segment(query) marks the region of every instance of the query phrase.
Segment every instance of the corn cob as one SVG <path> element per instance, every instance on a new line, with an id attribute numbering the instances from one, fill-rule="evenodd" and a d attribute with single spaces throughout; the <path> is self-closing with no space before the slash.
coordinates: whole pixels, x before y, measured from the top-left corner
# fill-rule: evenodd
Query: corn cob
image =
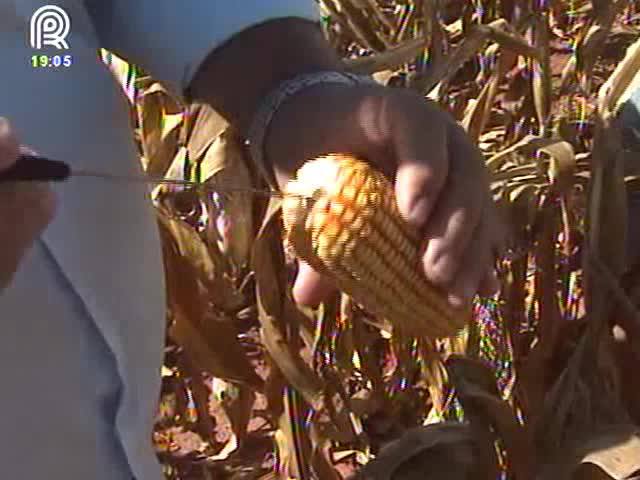
<path id="1" fill-rule="evenodd" d="M 338 154 L 332 154 L 309 161 L 298 170 L 296 178 L 290 181 L 284 189 L 283 216 L 286 243 L 296 256 L 310 264 L 314 269 L 333 278 L 340 289 L 371 313 L 384 317 L 396 328 L 410 335 L 437 338 L 453 336 L 467 324 L 469 314 L 454 310 L 439 290 L 428 282 L 421 266 L 418 235 L 401 216 L 396 203 L 393 186 L 382 173 L 355 157 Z"/>

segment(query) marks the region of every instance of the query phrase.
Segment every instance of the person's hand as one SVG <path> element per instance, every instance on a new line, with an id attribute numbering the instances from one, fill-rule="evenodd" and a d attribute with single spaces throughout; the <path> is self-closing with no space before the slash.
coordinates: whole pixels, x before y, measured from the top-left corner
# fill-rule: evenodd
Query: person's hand
<path id="1" fill-rule="evenodd" d="M 45 185 L 33 183 L 27 184 L 12 183 L 0 184 L 0 291 L 8 285 L 16 271 L 21 260 L 26 251 L 49 223 L 54 215 L 55 207 L 55 200 L 52 192 Z M 16 161 L 21 149 L 8 121 L 0 116 L 0 172 L 9 167 Z"/>
<path id="2" fill-rule="evenodd" d="M 423 233 L 425 242 L 423 264 L 426 277 L 445 290 L 454 306 L 467 307 L 476 293 L 492 294 L 498 286 L 493 266 L 496 252 L 501 249 L 503 230 L 497 218 L 490 196 L 488 178 L 482 155 L 459 125 L 445 112 L 436 105 L 406 90 L 371 87 L 346 88 L 339 86 L 317 87 L 290 100 L 276 116 L 269 135 L 267 152 L 276 169 L 281 184 L 291 177 L 302 160 L 333 152 L 352 153 L 369 160 L 394 179 L 398 205 L 403 216 Z M 317 305 L 335 288 L 330 279 L 323 277 L 305 264 L 301 264 L 294 288 L 294 299 L 304 305 Z"/>
<path id="3" fill-rule="evenodd" d="M 308 89 L 287 100 L 276 113 L 267 133 L 264 158 L 273 165 L 281 187 L 304 161 L 326 153 L 351 153 L 373 162 L 394 181 L 400 210 L 409 221 L 423 232 L 426 246 L 423 261 L 426 276 L 447 291 L 454 305 L 467 304 L 476 292 L 489 294 L 498 286 L 492 267 L 495 252 L 501 245 L 501 231 L 490 201 L 488 180 L 481 154 L 451 117 L 419 95 L 407 90 L 378 87 L 351 87 L 324 84 Z M 200 68 L 189 89 L 193 99 L 209 104 L 244 136 L 264 96 L 282 81 L 300 74 L 316 71 L 342 70 L 345 64 L 325 39 L 322 31 L 312 22 L 290 18 L 271 21 L 243 31 L 212 53 Z M 294 297 L 300 303 L 313 306 L 323 299 L 335 286 L 303 264 L 294 286 Z M 238 57 L 248 57 L 256 60 L 251 62 L 237 62 Z"/>

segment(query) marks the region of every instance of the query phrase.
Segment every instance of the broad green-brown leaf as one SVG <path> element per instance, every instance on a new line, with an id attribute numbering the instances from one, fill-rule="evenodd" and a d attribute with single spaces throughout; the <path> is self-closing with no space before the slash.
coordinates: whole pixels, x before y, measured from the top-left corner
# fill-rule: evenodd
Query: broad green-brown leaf
<path id="1" fill-rule="evenodd" d="M 483 88 L 477 100 L 473 103 L 473 107 L 462 121 L 462 125 L 467 131 L 470 137 L 477 142 L 481 134 L 484 130 L 489 120 L 498 90 L 499 85 L 507 71 L 511 69 L 516 64 L 517 56 L 508 50 L 504 50 L 499 56 L 497 64 L 497 68 L 491 75 L 490 79 Z M 497 45 L 493 49 L 497 51 Z"/>
<path id="2" fill-rule="evenodd" d="M 443 423 L 410 429 L 403 436 L 384 447 L 376 458 L 364 467 L 357 477 L 360 480 L 440 480 L 445 478 L 451 480 L 465 480 L 469 478 L 482 478 L 477 475 L 480 469 L 472 435 L 468 426 L 463 424 Z"/>
<path id="3" fill-rule="evenodd" d="M 601 479 L 624 480 L 640 472 L 640 433 L 636 426 L 620 424 L 603 427 L 592 432 L 585 438 L 575 438 L 573 444 L 564 449 L 562 454 L 558 455 L 557 462 L 553 462 L 545 467 L 541 473 L 540 480 L 586 480 Z"/>
<path id="4" fill-rule="evenodd" d="M 321 410 L 323 403 L 323 391 L 322 382 L 301 357 L 296 346 L 300 343 L 289 335 L 295 305 L 292 300 L 286 286 L 286 276 L 283 271 L 284 255 L 281 238 L 281 223 L 279 215 L 280 203 L 277 199 L 272 199 L 263 224 L 253 246 L 252 261 L 252 269 L 255 273 L 262 341 L 273 360 L 293 387 L 297 389 L 314 410 Z"/>
<path id="5" fill-rule="evenodd" d="M 169 310 L 173 321 L 169 329 L 169 335 L 180 345 L 184 347 L 195 366 L 201 370 L 231 381 L 244 383 L 258 390 L 262 388 L 263 382 L 250 365 L 237 337 L 238 333 L 228 318 L 222 318 L 208 308 L 210 290 L 215 272 L 205 246 L 195 232 L 179 220 L 171 219 L 160 213 L 158 216 L 164 251 Z"/>
<path id="6" fill-rule="evenodd" d="M 640 40 L 632 45 L 627 51 L 625 57 L 617 66 L 613 74 L 608 78 L 606 82 L 599 91 L 598 98 L 598 108 L 601 114 L 615 114 L 619 109 L 623 103 L 629 99 L 630 95 L 640 87 Z"/>
<path id="7" fill-rule="evenodd" d="M 548 128 L 551 111 L 552 93 L 549 38 L 550 36 L 549 27 L 549 19 L 546 12 L 537 15 L 534 28 L 535 38 L 535 44 L 540 54 L 533 67 L 533 98 L 538 119 L 539 131 L 542 137 L 546 137 L 548 133 Z"/>
<path id="8" fill-rule="evenodd" d="M 253 185 L 240 138 L 234 131 L 227 129 L 219 135 L 206 151 L 201 160 L 192 157 L 199 165 L 202 180 L 213 192 L 207 203 L 207 208 L 210 220 L 207 231 L 207 238 L 211 246 L 216 246 L 220 253 L 229 259 L 235 274 L 247 269 L 250 259 L 250 251 L 254 234 L 253 208 L 254 198 L 250 191 Z M 232 191 L 226 193 L 217 193 L 217 189 L 222 192 L 227 189 Z"/>
<path id="9" fill-rule="evenodd" d="M 143 157 L 143 165 L 148 174 L 155 177 L 160 177 L 164 176 L 176 154 L 179 147 L 178 140 L 180 132 L 179 128 L 182 120 L 182 108 L 167 92 L 159 83 L 152 83 L 148 88 L 141 90 L 137 105 L 138 119 L 141 130 Z"/>
<path id="10" fill-rule="evenodd" d="M 509 456 L 509 462 L 518 479 L 532 479 L 536 462 L 536 452 L 532 441 L 526 429 L 521 426 L 509 404 L 500 398 L 493 373 L 485 364 L 478 360 L 456 356 L 452 356 L 447 360 L 446 365 L 451 379 L 465 408 L 473 415 L 471 422 L 486 422 L 487 431 L 489 426 L 494 428 L 500 437 Z"/>
<path id="11" fill-rule="evenodd" d="M 427 39 L 419 37 L 414 39 L 408 40 L 383 52 L 374 55 L 345 60 L 346 67 L 350 72 L 361 74 L 371 74 L 385 70 L 395 69 L 415 58 L 428 44 Z"/>

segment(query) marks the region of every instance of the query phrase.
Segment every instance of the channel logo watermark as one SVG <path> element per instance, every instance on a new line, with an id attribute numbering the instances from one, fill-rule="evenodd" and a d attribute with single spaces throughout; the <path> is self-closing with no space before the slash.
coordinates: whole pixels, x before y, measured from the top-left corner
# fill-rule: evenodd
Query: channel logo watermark
<path id="1" fill-rule="evenodd" d="M 66 38 L 69 34 L 71 27 L 71 22 L 67 12 L 60 7 L 55 5 L 46 5 L 37 9 L 32 16 L 30 22 L 30 43 L 32 48 L 39 50 L 46 46 L 53 46 L 60 50 L 68 50 L 69 46 Z"/>

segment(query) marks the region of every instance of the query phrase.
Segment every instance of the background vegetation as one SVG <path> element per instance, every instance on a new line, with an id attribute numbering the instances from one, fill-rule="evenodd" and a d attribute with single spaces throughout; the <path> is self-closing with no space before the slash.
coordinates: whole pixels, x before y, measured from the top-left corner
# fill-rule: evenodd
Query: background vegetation
<path id="1" fill-rule="evenodd" d="M 106 52 L 102 54 L 132 101 L 132 118 L 143 164 L 153 177 L 199 180 L 206 188 L 156 186 L 153 196 L 164 244 L 169 302 L 168 331 L 162 398 L 154 441 L 169 479 L 369 478 L 376 479 L 458 478 L 625 479 L 640 475 L 640 389 L 635 371 L 640 363 L 640 292 L 639 245 L 629 245 L 628 216 L 639 213 L 626 202 L 637 188 L 639 162 L 633 148 L 634 129 L 622 129 L 616 120 L 620 105 L 640 82 L 639 1 L 622 0 L 321 0 L 325 33 L 353 71 L 371 73 L 383 84 L 417 90 L 440 103 L 458 119 L 484 152 L 492 176 L 494 200 L 511 227 L 512 239 L 508 255 L 499 262 L 502 289 L 495 299 L 476 299 L 475 322 L 460 338 L 439 342 L 391 335 L 383 319 L 374 318 L 341 294 L 315 311 L 299 310 L 287 296 L 294 265 L 281 246 L 277 200 L 259 192 L 265 187 L 248 160 L 236 135 L 206 105 L 181 106 L 154 80 Z"/>

